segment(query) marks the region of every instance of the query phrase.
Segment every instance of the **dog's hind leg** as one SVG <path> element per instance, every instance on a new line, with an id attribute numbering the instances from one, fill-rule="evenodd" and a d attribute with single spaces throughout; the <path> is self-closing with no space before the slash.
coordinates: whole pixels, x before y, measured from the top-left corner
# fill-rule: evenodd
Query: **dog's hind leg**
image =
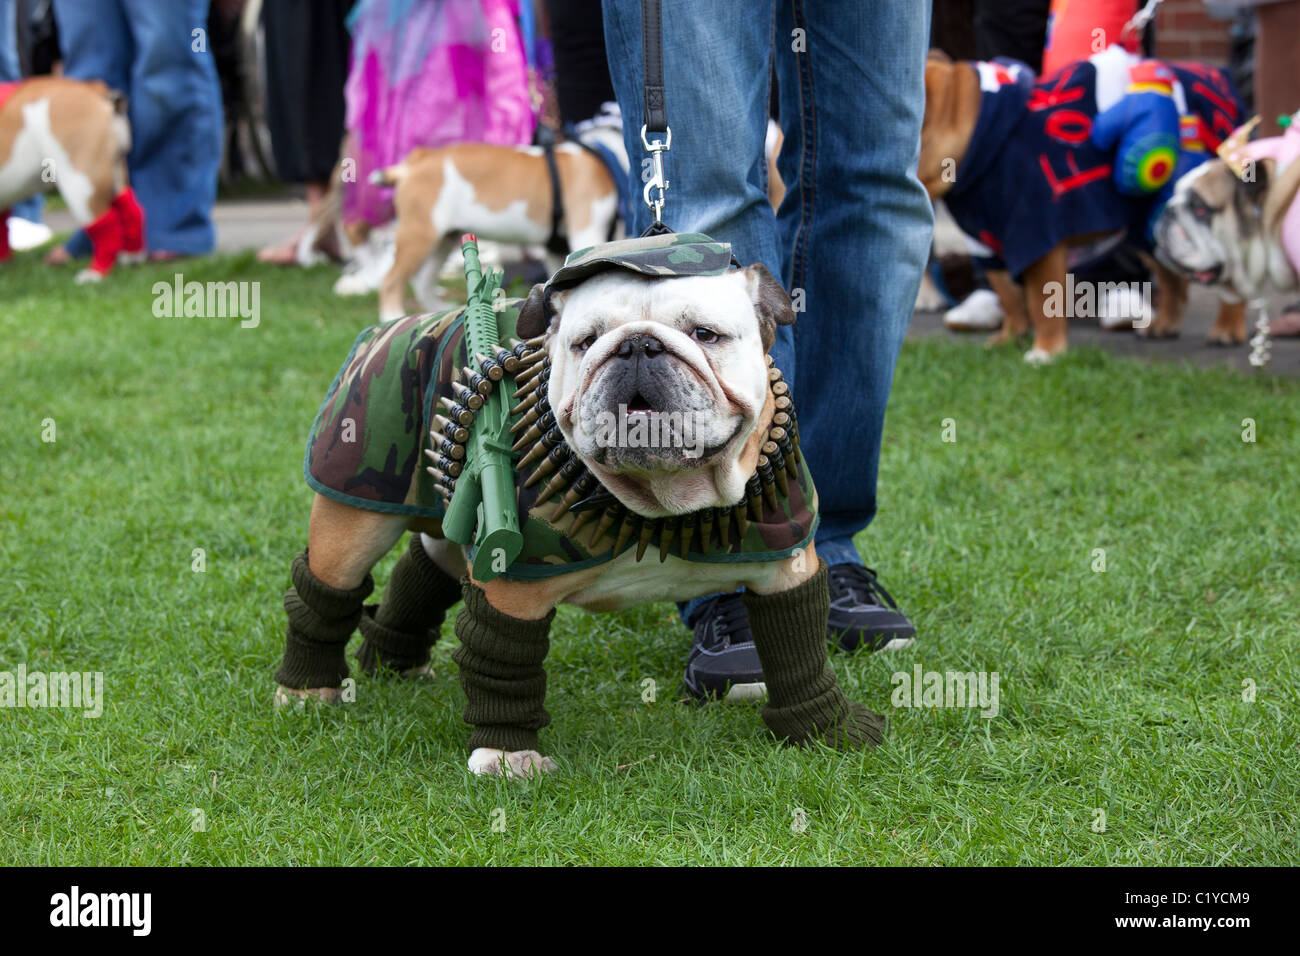
<path id="1" fill-rule="evenodd" d="M 411 288 L 420 307 L 427 311 L 438 311 L 448 306 L 439 282 L 440 275 L 447 260 L 456 247 L 457 238 L 451 234 L 442 236 L 417 270 L 411 280 Z"/>
<path id="2" fill-rule="evenodd" d="M 409 525 L 409 517 L 359 510 L 317 494 L 312 507 L 308 549 L 294 557 L 291 567 L 292 586 L 283 599 L 288 619 L 285 653 L 275 676 L 278 683 L 277 703 L 287 702 L 290 697 L 316 696 L 330 703 L 339 700 L 342 681 L 349 675 L 344 650 L 362 615 L 362 605 L 373 589 L 371 569 L 392 547 Z"/>
<path id="3" fill-rule="evenodd" d="M 431 648 L 438 639 L 445 612 L 461 598 L 461 586 L 458 578 L 448 574 L 435 562 L 422 542 L 422 534 L 412 534 L 407 552 L 397 561 L 379 605 L 367 605 L 363 610 L 359 625 L 364 640 L 356 655 L 363 671 L 370 674 L 385 671 L 412 676 L 426 674 Z"/>
<path id="4" fill-rule="evenodd" d="M 426 260 L 440 243 L 431 222 L 418 216 L 408 216 L 400 219 L 396 233 L 393 263 L 383 278 L 379 294 L 380 320 L 384 322 L 392 321 L 405 315 L 405 292 L 408 285 Z"/>
<path id="5" fill-rule="evenodd" d="M 1024 289 L 1014 281 L 1006 270 L 996 269 L 988 269 L 986 274 L 990 287 L 997 295 L 1005 316 L 1001 330 L 990 337 L 988 344 L 992 346 L 1019 339 L 1029 332 L 1030 324 L 1026 310 Z"/>

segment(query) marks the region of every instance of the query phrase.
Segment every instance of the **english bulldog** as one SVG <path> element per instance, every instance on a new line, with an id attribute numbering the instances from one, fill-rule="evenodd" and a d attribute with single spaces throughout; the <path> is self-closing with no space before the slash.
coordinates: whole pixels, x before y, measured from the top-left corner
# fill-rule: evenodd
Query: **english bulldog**
<path id="1" fill-rule="evenodd" d="M 10 257 L 7 222 L 11 205 L 56 187 L 74 218 L 86 230 L 93 247 L 91 264 L 75 276 L 78 283 L 97 281 L 107 275 L 120 257 L 139 258 L 144 250 L 144 219 L 142 210 L 129 185 L 126 164 L 131 141 L 125 99 L 99 82 L 86 82 L 58 77 L 39 77 L 13 84 L 0 84 L 0 262 Z"/>
<path id="2" fill-rule="evenodd" d="M 1227 156 L 1202 165 L 1180 180 L 1156 225 L 1157 256 L 1176 271 L 1214 288 L 1228 301 L 1242 303 L 1267 291 L 1292 292 L 1300 289 L 1300 129 L 1282 136 L 1248 143 L 1241 136 L 1220 152 Z"/>
<path id="3" fill-rule="evenodd" d="M 315 491 L 306 549 L 292 563 L 286 651 L 277 674 L 277 702 L 313 697 L 335 702 L 348 672 L 343 650 L 356 625 L 364 637 L 357 658 L 366 672 L 421 674 L 447 609 L 464 598 L 454 629 L 462 644 L 453 654 L 466 695 L 471 772 L 522 776 L 556 767 L 541 751 L 537 732 L 550 721 L 543 704 L 549 624 L 561 603 L 600 612 L 742 588 L 770 696 L 762 719 L 779 738 L 796 744 L 819 740 L 841 747 L 871 747 L 881 742 L 885 718 L 846 698 L 826 660 L 827 570 L 814 551 L 817 495 L 798 448 L 798 426 L 789 391 L 767 354 L 777 327 L 795 321 L 790 298 L 761 265 L 738 268 L 727 245 L 688 233 L 608 243 L 574 253 L 548 283 L 497 309 L 501 343 L 524 337 L 489 354 L 469 355 L 463 311 L 408 317 L 363 332 L 330 391 L 312 429 L 304 473 Z M 502 506 L 517 514 L 524 544 L 515 558 L 470 553 L 443 533 L 458 494 L 468 494 L 466 444 L 494 388 L 510 396 L 512 490 L 505 505 L 483 495 L 477 516 Z M 415 532 L 378 605 L 362 607 L 374 584 L 368 573 L 409 528 Z"/>
<path id="4" fill-rule="evenodd" d="M 371 182 L 395 188 L 393 200 L 397 221 L 395 255 L 379 289 L 380 321 L 390 321 L 405 315 L 404 296 L 409 284 L 423 309 L 443 308 L 438 280 L 443 264 L 457 246 L 457 237 L 467 231 L 497 242 L 544 246 L 551 260 L 550 273 L 560 266 L 561 252 L 592 246 L 620 235 L 620 198 L 626 190 L 627 162 L 620 123 L 586 124 L 580 131 L 581 139 L 546 148 L 539 146 L 513 147 L 465 143 L 430 149 L 416 148 L 400 163 L 374 172 Z"/>
<path id="5" fill-rule="evenodd" d="M 988 248 L 1007 269 L 989 271 L 989 280 L 1007 315 L 995 343 L 1018 337 L 1033 329 L 1033 345 L 1024 357 L 1031 363 L 1044 363 L 1067 350 L 1068 315 L 1056 306 L 1073 265 L 1096 257 L 1138 233 L 1149 206 L 1120 193 L 1112 181 L 1114 155 L 1093 145 L 1090 136 L 1095 116 L 1120 100 L 1128 82 L 1131 59 L 1117 46 L 1040 80 L 1023 63 L 954 62 L 934 50 L 925 66 L 926 97 L 918 175 L 933 200 L 942 197 L 962 230 Z M 1212 140 L 1231 131 L 1230 118 L 1236 116 L 1230 85 L 1212 71 L 1176 63 L 1179 79 L 1176 91 L 1187 111 L 1199 119 L 1198 133 Z M 1158 337 L 1177 336 L 1186 297 L 1186 279 L 1149 255 L 1144 259 L 1152 269 L 1159 302 L 1149 324 L 1138 323 L 1140 334 Z M 1207 339 L 1214 344 L 1240 343 L 1245 339 L 1244 307 L 1224 302 Z"/>

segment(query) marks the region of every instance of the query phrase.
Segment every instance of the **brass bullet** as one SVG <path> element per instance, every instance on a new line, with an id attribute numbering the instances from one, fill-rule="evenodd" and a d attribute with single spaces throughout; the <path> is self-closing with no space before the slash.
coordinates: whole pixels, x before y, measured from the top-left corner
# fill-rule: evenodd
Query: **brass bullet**
<path id="1" fill-rule="evenodd" d="M 444 396 L 439 396 L 439 402 L 445 410 L 448 417 L 460 424 L 467 427 L 473 424 L 475 417 L 475 412 L 469 408 L 458 403 Z"/>
<path id="2" fill-rule="evenodd" d="M 743 541 L 749 529 L 749 521 L 746 515 L 746 504 L 743 502 L 731 508 L 731 512 L 736 521 L 738 534 L 738 544 L 743 547 Z"/>
<path id="3" fill-rule="evenodd" d="M 507 373 L 513 373 L 519 368 L 519 358 L 515 356 L 513 352 L 498 345 L 494 347 L 496 361 L 502 366 Z"/>
<path id="4" fill-rule="evenodd" d="M 544 503 L 569 486 L 585 468 L 580 459 L 575 456 L 570 458 L 563 463 L 535 500 L 534 506 Z"/>
<path id="5" fill-rule="evenodd" d="M 659 549 L 659 563 L 665 563 L 674 537 L 678 529 L 679 518 L 660 518 Z"/>
<path id="6" fill-rule="evenodd" d="M 783 397 L 787 396 L 789 391 L 788 386 L 783 380 L 778 380 L 773 383 L 771 387 L 773 394 L 779 397 Z"/>
<path id="7" fill-rule="evenodd" d="M 511 429 L 512 433 L 517 429 L 531 422 L 531 427 L 518 439 L 511 451 L 518 451 L 532 444 L 555 425 L 555 416 L 553 410 L 548 410 L 540 418 L 530 419 L 537 411 L 535 407 L 523 420 Z"/>
<path id="8" fill-rule="evenodd" d="M 493 389 L 493 381 L 490 379 L 467 367 L 462 369 L 462 371 L 469 385 L 469 387 L 478 392 L 486 398 L 490 395 Z"/>
<path id="9" fill-rule="evenodd" d="M 463 444 L 469 439 L 469 432 L 467 428 L 438 414 L 434 414 L 433 423 L 437 430 L 446 437 L 459 444 Z"/>
<path id="10" fill-rule="evenodd" d="M 687 560 L 698 519 L 693 512 L 680 518 L 679 525 L 679 557 L 683 560 Z"/>
<path id="11" fill-rule="evenodd" d="M 652 538 L 658 534 L 658 526 L 662 523 L 658 520 L 644 519 L 641 524 L 635 558 L 637 562 L 641 561 L 648 546 Z"/>
<path id="12" fill-rule="evenodd" d="M 566 491 L 550 519 L 553 522 L 557 521 L 566 513 L 570 511 L 592 492 L 597 483 L 596 478 L 586 469 L 576 478 L 570 488 Z M 594 508 L 583 513 L 593 514 Z"/>
<path id="13" fill-rule="evenodd" d="M 712 534 L 714 529 L 715 513 L 713 508 L 702 509 L 699 520 L 701 544 L 701 551 L 707 555 L 711 553 L 712 547 Z"/>
<path id="14" fill-rule="evenodd" d="M 572 450 L 566 445 L 561 445 L 551 451 L 532 473 L 527 478 L 524 485 L 525 488 L 531 487 L 553 472 L 568 459 L 572 456 Z"/>
<path id="15" fill-rule="evenodd" d="M 719 508 L 714 510 L 717 520 L 717 525 L 721 547 L 724 553 L 730 551 L 730 526 L 733 508 Z"/>
<path id="16" fill-rule="evenodd" d="M 560 445 L 563 441 L 562 435 L 557 428 L 553 427 L 537 442 L 519 462 L 517 467 L 521 471 L 543 458 L 553 449 Z"/>
<path id="17" fill-rule="evenodd" d="M 788 498 L 788 479 L 786 462 L 777 442 L 769 440 L 762 447 L 762 452 L 768 459 L 771 464 L 771 471 L 782 496 Z"/>
<path id="18" fill-rule="evenodd" d="M 453 382 L 452 385 L 453 394 L 457 401 L 475 411 L 478 411 L 482 406 L 484 402 L 484 397 L 480 394 L 470 389 L 460 382 Z"/>
<path id="19" fill-rule="evenodd" d="M 629 512 L 621 522 L 617 532 L 617 537 L 612 550 L 614 555 L 620 554 L 624 549 L 633 535 L 637 533 L 646 522 L 644 518 Z"/>
<path id="20" fill-rule="evenodd" d="M 608 534 L 612 536 L 617 534 L 619 526 L 627 516 L 628 512 L 621 504 L 616 503 L 606 508 L 595 528 L 588 544 L 588 548 L 594 548 L 601 539 Z"/>
<path id="21" fill-rule="evenodd" d="M 542 399 L 542 392 L 539 390 L 533 390 L 525 399 L 509 411 L 509 415 L 512 417 L 523 414 L 537 404 Z"/>
<path id="22" fill-rule="evenodd" d="M 758 458 L 757 471 L 760 481 L 762 499 L 769 511 L 776 511 L 778 506 L 776 495 L 775 481 L 772 466 L 766 455 L 760 454 Z"/>
<path id="23" fill-rule="evenodd" d="M 496 360 L 481 353 L 476 353 L 474 357 L 475 362 L 483 375 L 493 382 L 498 382 L 505 376 L 505 368 Z"/>
<path id="24" fill-rule="evenodd" d="M 465 447 L 446 438 L 441 438 L 438 443 L 438 451 L 442 454 L 455 460 L 464 460 L 466 453 Z"/>
<path id="25" fill-rule="evenodd" d="M 760 521 L 762 517 L 762 486 L 757 475 L 751 475 L 746 484 L 746 494 L 747 516 L 754 521 Z"/>

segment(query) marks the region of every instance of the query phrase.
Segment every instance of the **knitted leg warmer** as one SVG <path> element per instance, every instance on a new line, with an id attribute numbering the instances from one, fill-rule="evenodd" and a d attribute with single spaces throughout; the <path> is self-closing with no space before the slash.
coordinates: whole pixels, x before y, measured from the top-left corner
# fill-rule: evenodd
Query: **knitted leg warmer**
<path id="1" fill-rule="evenodd" d="M 827 660 L 826 631 L 829 608 L 827 564 L 822 560 L 817 574 L 792 590 L 763 596 L 746 589 L 743 597 L 770 698 L 761 716 L 773 733 L 791 743 L 800 744 L 816 738 L 840 749 L 857 749 L 881 744 L 886 718 L 845 697 Z"/>
<path id="2" fill-rule="evenodd" d="M 329 586 L 314 576 L 309 569 L 307 550 L 294 556 L 291 568 L 292 588 L 285 593 L 284 604 L 288 617 L 288 627 L 284 657 L 274 676 L 278 683 L 293 689 L 338 688 L 349 673 L 344 654 L 346 644 L 357 625 L 363 603 L 373 589 L 374 583 L 370 575 L 356 589 L 340 590 Z"/>
<path id="3" fill-rule="evenodd" d="M 358 664 L 365 673 L 373 674 L 382 669 L 399 673 L 422 666 L 429 661 L 431 648 L 438 639 L 445 612 L 461 598 L 461 584 L 437 566 L 422 547 L 420 533 L 413 533 L 408 548 L 396 564 L 379 605 L 366 605 L 360 620 L 360 629 L 364 639 L 357 653 Z"/>
<path id="4" fill-rule="evenodd" d="M 457 618 L 455 632 L 462 645 L 453 654 L 467 701 L 464 720 L 473 726 L 468 748 L 489 747 L 509 751 L 538 749 L 538 731 L 551 722 L 544 706 L 546 679 L 543 663 L 549 648 L 548 630 L 555 614 L 554 609 L 542 620 L 528 621 L 514 618 L 491 607 L 481 588 L 467 578 L 463 580 L 464 606 Z"/>

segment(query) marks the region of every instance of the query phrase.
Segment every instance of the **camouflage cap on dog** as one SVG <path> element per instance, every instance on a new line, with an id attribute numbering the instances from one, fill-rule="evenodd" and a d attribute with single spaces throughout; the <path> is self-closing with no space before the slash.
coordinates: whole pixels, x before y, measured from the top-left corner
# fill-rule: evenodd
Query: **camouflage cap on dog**
<path id="1" fill-rule="evenodd" d="M 739 264 L 732 255 L 730 244 L 716 241 L 701 233 L 684 233 L 646 236 L 591 246 L 571 252 L 563 265 L 547 282 L 542 292 L 548 318 L 550 314 L 549 298 L 553 292 L 576 285 L 596 273 L 613 268 L 621 268 L 651 277 L 709 276 L 720 274 Z"/>

